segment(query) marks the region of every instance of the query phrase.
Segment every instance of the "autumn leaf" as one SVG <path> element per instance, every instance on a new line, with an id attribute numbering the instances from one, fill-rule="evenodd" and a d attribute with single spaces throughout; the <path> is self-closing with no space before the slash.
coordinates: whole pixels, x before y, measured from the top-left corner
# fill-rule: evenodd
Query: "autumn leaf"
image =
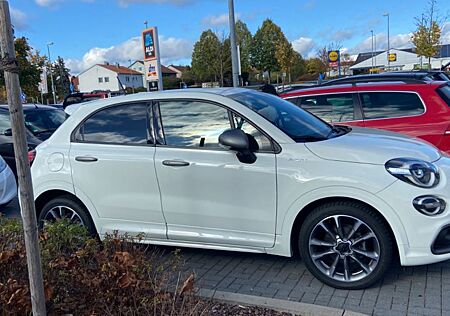
<path id="1" fill-rule="evenodd" d="M 2 263 L 8 261 L 10 258 L 14 256 L 14 252 L 12 251 L 6 250 L 8 251 L 1 252 L 0 255 L 0 263 Z"/>
<path id="2" fill-rule="evenodd" d="M 184 282 L 180 290 L 180 294 L 182 294 L 193 291 L 194 289 L 194 278 L 195 280 L 194 274 L 191 274 Z"/>

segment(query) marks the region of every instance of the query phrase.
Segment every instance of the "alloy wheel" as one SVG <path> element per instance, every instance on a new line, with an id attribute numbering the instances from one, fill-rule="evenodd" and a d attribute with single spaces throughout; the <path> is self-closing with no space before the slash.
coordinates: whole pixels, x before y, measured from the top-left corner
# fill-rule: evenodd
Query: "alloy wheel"
<path id="1" fill-rule="evenodd" d="M 45 222 L 53 222 L 61 220 L 68 220 L 70 224 L 76 224 L 84 226 L 84 223 L 80 215 L 75 211 L 71 208 L 66 206 L 56 206 L 49 209 L 43 218 L 44 223 Z"/>

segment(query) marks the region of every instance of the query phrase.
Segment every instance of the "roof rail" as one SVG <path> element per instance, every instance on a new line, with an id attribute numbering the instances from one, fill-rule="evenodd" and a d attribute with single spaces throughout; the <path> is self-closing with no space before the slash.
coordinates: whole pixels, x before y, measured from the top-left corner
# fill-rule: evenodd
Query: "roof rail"
<path id="1" fill-rule="evenodd" d="M 352 76 L 331 80 L 323 83 L 319 86 L 325 86 L 347 84 L 365 83 L 376 82 L 390 82 L 394 81 L 408 83 L 424 84 L 428 83 L 433 80 L 427 76 L 429 74 L 421 73 L 415 74 L 403 74 L 381 75 L 368 75 Z"/>

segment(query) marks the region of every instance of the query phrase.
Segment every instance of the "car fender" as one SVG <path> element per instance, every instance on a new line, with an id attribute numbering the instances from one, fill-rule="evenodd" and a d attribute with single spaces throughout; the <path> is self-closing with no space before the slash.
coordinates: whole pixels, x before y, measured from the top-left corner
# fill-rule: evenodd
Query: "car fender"
<path id="1" fill-rule="evenodd" d="M 356 187 L 340 186 L 328 186 L 312 190 L 302 195 L 292 203 L 286 212 L 279 215 L 279 225 L 277 232 L 275 247 L 271 250 L 267 249 L 267 253 L 276 253 L 281 255 L 290 256 L 292 255 L 291 235 L 296 217 L 310 204 L 319 200 L 331 198 L 347 198 L 360 201 L 369 205 L 376 209 L 384 218 L 389 225 L 394 235 L 396 244 L 398 246 L 400 258 L 404 258 L 404 246 L 409 244 L 407 237 L 406 232 L 400 219 L 394 210 L 383 200 L 374 194 Z"/>

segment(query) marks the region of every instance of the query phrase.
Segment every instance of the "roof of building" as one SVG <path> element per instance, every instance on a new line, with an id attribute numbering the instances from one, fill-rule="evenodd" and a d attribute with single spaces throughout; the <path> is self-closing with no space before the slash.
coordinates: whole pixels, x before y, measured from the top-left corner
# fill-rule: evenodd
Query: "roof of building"
<path id="1" fill-rule="evenodd" d="M 161 65 L 161 72 L 165 74 L 176 74 L 176 72 L 163 65 Z"/>
<path id="2" fill-rule="evenodd" d="M 110 70 L 119 74 L 138 75 L 142 75 L 141 73 L 132 69 L 118 65 L 102 64 L 98 64 L 98 66 L 100 66 L 109 70 Z"/>
<path id="3" fill-rule="evenodd" d="M 189 66 L 173 65 L 168 66 L 172 68 L 173 68 L 181 72 L 183 72 L 189 70 Z"/>

